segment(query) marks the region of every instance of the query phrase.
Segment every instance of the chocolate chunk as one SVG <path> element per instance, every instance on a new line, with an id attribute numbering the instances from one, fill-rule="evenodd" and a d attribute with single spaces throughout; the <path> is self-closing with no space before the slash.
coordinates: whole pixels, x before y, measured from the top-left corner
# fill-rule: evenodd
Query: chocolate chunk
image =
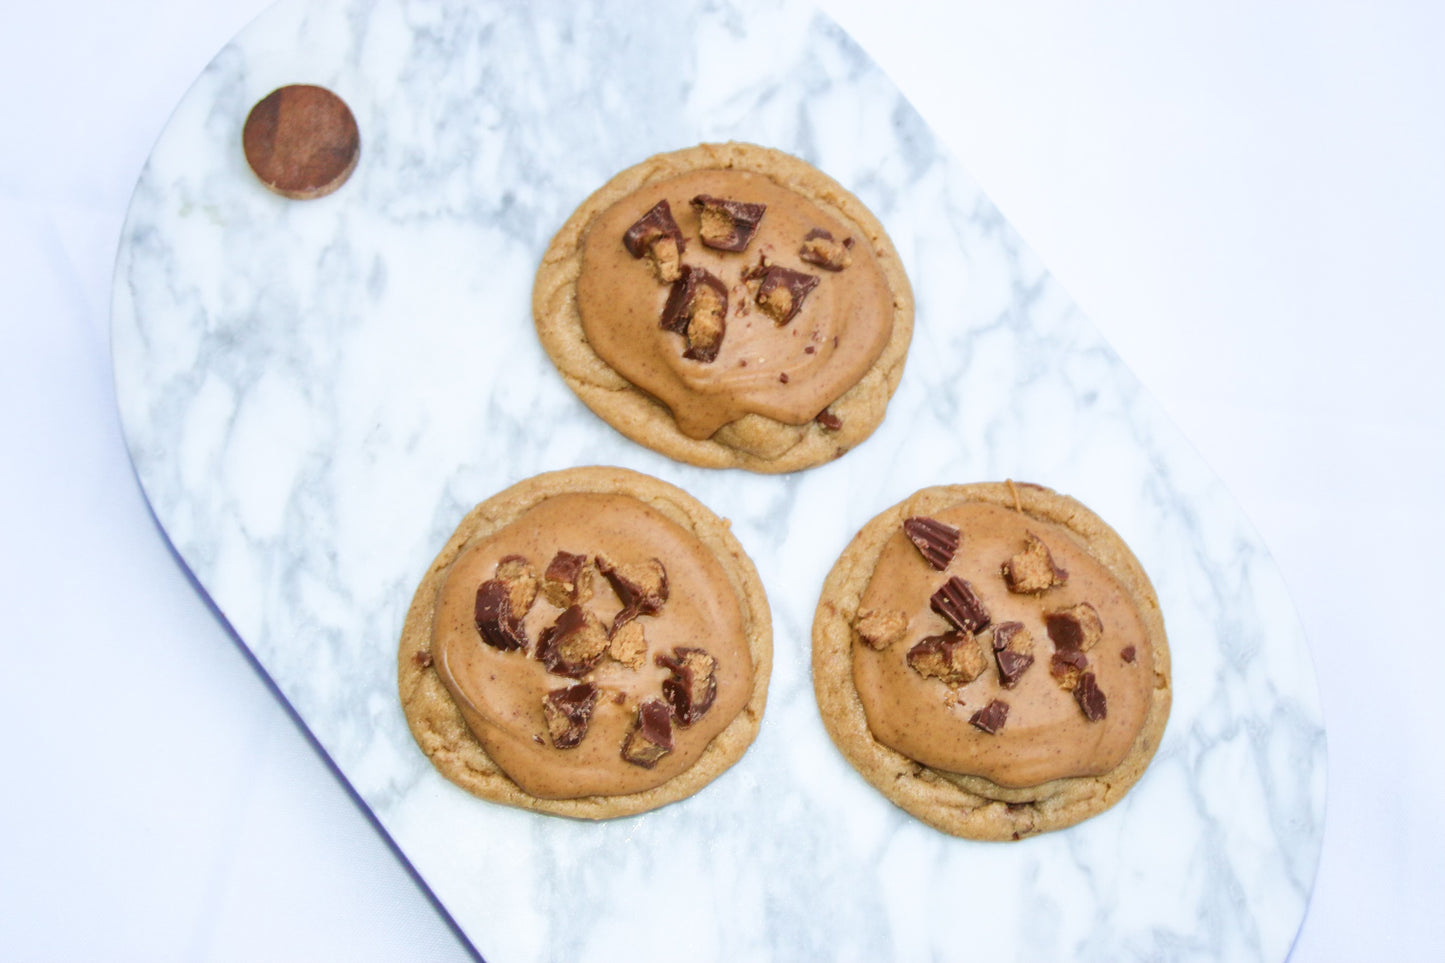
<path id="1" fill-rule="evenodd" d="M 705 269 L 684 265 L 677 280 L 673 284 L 661 315 L 660 327 L 683 335 L 687 344 L 683 357 L 709 364 L 715 360 L 726 332 L 726 317 L 728 301 L 727 289 L 723 282 Z"/>
<path id="2" fill-rule="evenodd" d="M 555 623 L 543 631 L 539 638 L 536 656 L 551 673 L 579 679 L 594 667 L 608 649 L 608 636 L 598 619 L 581 606 L 573 605 L 562 612 Z"/>
<path id="3" fill-rule="evenodd" d="M 418 668 L 425 669 L 433 666 L 433 658 L 429 651 L 423 650 L 419 650 L 413 654 L 413 662 Z"/>
<path id="4" fill-rule="evenodd" d="M 647 642 L 642 624 L 637 621 L 629 621 L 616 628 L 609 637 L 608 648 L 608 656 L 634 670 L 640 670 L 646 663 Z"/>
<path id="5" fill-rule="evenodd" d="M 780 373 L 779 378 L 780 383 L 785 384 L 789 383 L 789 376 L 785 371 L 784 373 Z"/>
<path id="6" fill-rule="evenodd" d="M 1054 652 L 1050 661 L 1050 672 L 1060 687 L 1068 692 L 1076 688 L 1088 664 L 1088 659 L 1081 650 L 1062 650 Z"/>
<path id="7" fill-rule="evenodd" d="M 1107 702 L 1104 693 L 1099 689 L 1093 672 L 1084 672 L 1080 677 L 1077 684 L 1073 690 L 1074 697 L 1085 717 L 1092 722 L 1103 720 L 1107 714 Z"/>
<path id="8" fill-rule="evenodd" d="M 503 579 L 490 579 L 479 585 L 475 605 L 475 622 L 484 642 L 500 650 L 507 651 L 523 649 L 528 645 L 521 619 L 513 616 L 510 587 Z"/>
<path id="9" fill-rule="evenodd" d="M 542 590 L 549 602 L 560 608 L 587 602 L 592 597 L 592 571 L 588 564 L 587 556 L 558 551 L 545 571 Z"/>
<path id="10" fill-rule="evenodd" d="M 989 734 L 995 734 L 1005 725 L 1009 711 L 1009 704 L 1001 700 L 994 699 L 982 709 L 975 712 L 970 719 L 970 723 L 979 729 Z"/>
<path id="11" fill-rule="evenodd" d="M 636 723 L 625 740 L 621 750 L 622 758 L 632 764 L 649 769 L 654 767 L 657 761 L 673 749 L 671 713 L 666 703 L 659 699 L 651 699 L 639 704 Z"/>
<path id="12" fill-rule="evenodd" d="M 668 201 L 663 199 L 628 228 L 623 237 L 624 246 L 634 258 L 648 257 L 660 282 L 672 283 L 681 276 L 681 255 L 685 248 L 685 239 L 671 214 Z"/>
<path id="13" fill-rule="evenodd" d="M 841 419 L 829 409 L 824 409 L 814 419 L 822 429 L 829 431 L 837 431 L 841 429 L 842 425 Z"/>
<path id="14" fill-rule="evenodd" d="M 717 692 L 716 659 L 701 648 L 675 647 L 671 657 L 660 654 L 655 657 L 655 664 L 670 670 L 671 676 L 662 682 L 663 696 L 672 709 L 673 716 L 679 726 L 689 727 L 704 715 L 714 702 Z"/>
<path id="15" fill-rule="evenodd" d="M 815 228 L 806 233 L 797 256 L 804 261 L 831 271 L 841 271 L 851 263 L 851 249 L 854 240 L 850 237 L 840 242 L 836 241 L 831 233 L 821 228 Z"/>
<path id="16" fill-rule="evenodd" d="M 954 575 L 930 597 L 930 607 L 958 628 L 972 632 L 987 627 L 991 617 L 969 582 Z"/>
<path id="17" fill-rule="evenodd" d="M 598 569 L 610 583 L 622 604 L 622 609 L 614 619 L 611 631 L 615 634 L 622 625 L 642 614 L 652 615 L 660 611 L 668 597 L 668 584 L 666 570 L 660 560 L 654 558 L 642 563 L 616 564 L 599 554 L 595 560 Z"/>
<path id="18" fill-rule="evenodd" d="M 1027 536 L 1026 547 L 1002 565 L 1002 573 L 1009 591 L 1019 594 L 1040 593 L 1054 586 L 1066 583 L 1069 573 L 1055 564 L 1049 549 L 1037 536 L 1030 532 Z"/>
<path id="19" fill-rule="evenodd" d="M 1126 663 L 1134 663 L 1136 659 L 1136 648 L 1132 644 L 1122 649 L 1120 653 L 1121 659 Z"/>
<path id="20" fill-rule="evenodd" d="M 738 252 L 745 250 L 755 234 L 766 209 L 765 204 L 749 203 L 706 195 L 698 195 L 692 199 L 691 204 L 698 213 L 700 237 L 704 245 L 719 250 Z"/>
<path id="21" fill-rule="evenodd" d="M 509 555 L 500 560 L 495 570 L 494 577 L 504 582 L 508 586 L 512 614 L 515 619 L 521 620 L 530 609 L 537 595 L 538 581 L 535 573 L 526 557 L 519 555 Z"/>
<path id="22" fill-rule="evenodd" d="M 915 516 L 907 519 L 903 522 L 903 530 L 931 567 L 939 571 L 945 570 L 956 552 L 959 545 L 960 533 L 958 529 L 931 518 Z"/>
<path id="23" fill-rule="evenodd" d="M 1103 635 L 1103 627 L 1097 611 L 1090 603 L 1082 602 L 1069 608 L 1044 614 L 1047 631 L 1057 648 L 1087 651 L 1093 647 Z"/>
<path id="24" fill-rule="evenodd" d="M 937 678 L 949 685 L 961 685 L 974 681 L 985 669 L 985 660 L 977 640 L 970 630 L 960 630 L 925 638 L 910 649 L 906 658 L 911 668 L 926 678 Z"/>
<path id="25" fill-rule="evenodd" d="M 994 625 L 992 646 L 994 650 L 1001 686 L 1013 689 L 1019 677 L 1035 662 L 1031 652 L 1033 644 L 1032 636 L 1021 622 L 1011 621 Z"/>
<path id="26" fill-rule="evenodd" d="M 785 325 L 797 315 L 808 295 L 819 282 L 819 277 L 773 265 L 764 274 L 755 299 L 760 309 L 778 325 Z"/>
<path id="27" fill-rule="evenodd" d="M 903 637 L 908 625 L 908 619 L 902 612 L 886 610 L 860 609 L 854 627 L 861 640 L 873 650 L 882 650 Z"/>
<path id="28" fill-rule="evenodd" d="M 589 682 L 549 691 L 543 700 L 543 711 L 553 746 L 559 749 L 572 748 L 579 744 L 586 735 L 593 710 L 598 700 L 598 691 L 596 686 Z"/>

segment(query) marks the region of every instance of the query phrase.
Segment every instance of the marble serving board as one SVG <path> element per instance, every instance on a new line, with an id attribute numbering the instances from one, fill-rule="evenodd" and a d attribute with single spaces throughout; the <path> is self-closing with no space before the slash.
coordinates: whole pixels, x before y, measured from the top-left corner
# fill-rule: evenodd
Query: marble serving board
<path id="1" fill-rule="evenodd" d="M 1274 564 L 1226 491 L 895 88 L 842 29 L 802 3 L 523 3 L 286 0 L 256 21 L 214 59 L 178 107 L 140 179 L 123 233 L 114 285 L 113 340 L 119 406 L 135 467 L 158 519 L 201 585 L 476 948 L 490 961 L 649 958 L 685 947 L 689 959 L 860 959 L 981 958 L 1282 960 L 1308 904 L 1323 828 L 1326 740 L 1302 630 Z M 769 705 L 758 740 L 741 762 L 695 797 L 650 814 L 595 825 L 531 814 L 476 800 L 440 777 L 414 745 L 397 702 L 396 638 L 415 583 L 461 516 L 476 502 L 535 472 L 587 464 L 626 465 L 683 486 L 725 517 L 757 565 L 772 602 L 776 650 Z M 893 807 L 854 773 L 826 737 L 809 675 L 810 621 L 826 571 L 863 522 L 922 485 L 1008 478 L 1040 482 L 1077 496 L 1117 527 L 1153 577 L 1168 625 L 1174 658 L 1174 711 L 1154 766 L 1116 809 L 1070 830 L 1002 846 L 942 836 Z M 563 384 L 536 342 L 529 293 L 541 251 L 573 207 L 616 171 L 656 152 L 724 138 L 768 144 L 802 156 L 850 187 L 886 224 L 915 286 L 918 322 L 906 373 L 880 431 L 836 463 L 784 478 L 689 468 L 630 443 L 589 412 Z M 361 127 L 362 159 L 350 182 L 330 198 L 296 203 L 267 193 L 244 165 L 239 133 L 249 107 L 277 85 L 323 83 L 348 100 Z"/>

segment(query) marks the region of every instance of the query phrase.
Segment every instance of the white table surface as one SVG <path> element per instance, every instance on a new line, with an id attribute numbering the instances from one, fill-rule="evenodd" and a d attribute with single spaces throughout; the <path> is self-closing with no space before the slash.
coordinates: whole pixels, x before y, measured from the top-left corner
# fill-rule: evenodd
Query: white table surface
<path id="1" fill-rule="evenodd" d="M 1445 390 L 1436 371 L 1445 341 L 1445 10 L 1430 4 L 1131 4 L 866 2 L 825 0 L 828 9 L 891 75 L 1218 472 L 1271 547 L 1298 604 L 1316 662 L 1330 745 L 1327 825 L 1318 881 L 1293 960 L 1438 959 L 1445 948 L 1445 842 L 1435 823 L 1445 788 L 1445 724 L 1433 589 L 1445 527 L 1434 500 L 1445 490 Z M 111 272 L 121 222 L 136 178 L 171 109 L 215 52 L 266 4 L 262 1 L 70 0 L 13 13 L 0 37 L 0 438 L 0 602 L 6 611 L 0 726 L 6 777 L 0 797 L 0 956 L 18 959 L 466 959 L 469 955 L 188 581 L 148 513 L 125 453 L 114 404 L 108 340 Z"/>

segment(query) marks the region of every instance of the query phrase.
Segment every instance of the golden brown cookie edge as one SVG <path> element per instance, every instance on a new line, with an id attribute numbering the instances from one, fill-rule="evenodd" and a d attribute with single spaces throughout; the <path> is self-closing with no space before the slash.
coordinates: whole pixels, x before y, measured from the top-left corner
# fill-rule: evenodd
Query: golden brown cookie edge
<path id="1" fill-rule="evenodd" d="M 1065 828 L 1108 809 L 1120 800 L 1144 773 L 1160 744 L 1171 704 L 1170 656 L 1162 616 L 1153 587 L 1136 557 L 1114 530 L 1079 501 L 1041 486 L 1008 482 L 939 486 L 922 489 L 871 519 L 850 542 L 825 580 L 813 626 L 813 669 L 815 693 L 826 730 L 844 757 L 874 787 L 901 808 L 942 832 L 972 840 L 1007 841 Z M 1119 766 L 1102 776 L 1061 779 L 1024 790 L 1010 790 L 980 777 L 960 776 L 935 771 L 879 743 L 872 735 L 852 679 L 852 619 L 887 540 L 907 516 L 931 513 L 966 500 L 1002 505 L 1069 528 L 1104 566 L 1119 579 L 1134 600 L 1151 642 L 1156 680 L 1149 711 L 1131 749 Z"/>
<path id="2" fill-rule="evenodd" d="M 615 175 L 578 206 L 552 240 L 539 267 L 533 289 L 533 316 L 542 346 L 570 388 L 596 414 L 632 441 L 682 462 L 709 468 L 741 468 L 760 473 L 787 473 L 829 462 L 865 441 L 882 421 L 888 404 L 901 379 L 913 329 L 914 309 L 912 290 L 897 253 L 880 222 L 865 205 L 833 179 L 806 162 L 778 150 L 748 143 L 707 144 L 655 155 Z M 833 432 L 814 422 L 800 427 L 804 437 L 776 458 L 765 458 L 712 439 L 691 439 L 679 431 L 668 407 L 626 380 L 593 352 L 584 337 L 574 289 L 581 267 L 583 241 L 591 221 L 617 201 L 648 184 L 701 169 L 738 169 L 762 174 L 838 214 L 867 238 L 894 297 L 894 323 L 890 338 L 871 368 L 829 407 L 843 425 Z"/>
<path id="3" fill-rule="evenodd" d="M 548 472 L 523 480 L 477 505 L 464 517 L 424 575 L 412 601 L 403 626 L 398 653 L 398 688 L 405 716 L 417 744 L 441 774 L 460 787 L 484 799 L 542 813 L 597 820 L 642 813 L 695 794 L 738 761 L 756 737 L 766 705 L 772 658 L 771 615 L 763 585 L 752 563 L 724 521 L 694 497 L 667 482 L 626 469 L 596 466 Z M 435 600 L 452 562 L 473 542 L 490 536 L 546 497 L 571 491 L 631 495 L 694 533 L 721 563 L 737 597 L 753 663 L 753 693 L 741 713 L 711 741 L 695 765 L 661 785 L 639 793 L 560 800 L 540 799 L 524 792 L 493 762 L 471 732 L 433 667 L 418 660 L 418 653 L 429 653 Z"/>

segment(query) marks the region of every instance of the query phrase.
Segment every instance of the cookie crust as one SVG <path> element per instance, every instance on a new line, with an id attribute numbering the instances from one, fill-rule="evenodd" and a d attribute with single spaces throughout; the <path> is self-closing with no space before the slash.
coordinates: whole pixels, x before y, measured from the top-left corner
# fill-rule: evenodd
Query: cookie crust
<path id="1" fill-rule="evenodd" d="M 779 151 L 746 143 L 707 144 L 654 156 L 616 175 L 584 201 L 557 233 L 542 259 L 533 290 L 533 313 L 540 341 L 570 388 L 594 412 L 630 439 L 679 461 L 710 468 L 742 468 L 761 473 L 792 472 L 830 461 L 861 443 L 877 428 L 900 381 L 912 332 L 914 309 L 911 288 L 895 249 L 877 218 L 841 185 L 807 163 Z M 893 295 L 893 328 L 888 342 L 867 373 L 828 407 L 842 425 L 834 430 L 815 422 L 795 427 L 755 413 L 743 416 L 704 440 L 683 435 L 666 405 L 622 377 L 596 354 L 584 335 L 575 289 L 582 266 L 584 241 L 591 223 L 617 201 L 647 186 L 694 170 L 735 169 L 763 174 L 855 228 L 855 236 L 869 244 Z"/>
<path id="2" fill-rule="evenodd" d="M 945 833 L 975 840 L 1011 840 L 1071 826 L 1116 804 L 1143 774 L 1161 741 L 1171 704 L 1170 660 L 1162 615 L 1148 576 L 1122 539 L 1103 521 L 1076 500 L 1039 486 L 1015 483 L 978 483 L 925 488 L 870 520 L 846 548 L 825 581 L 813 626 L 813 669 L 815 693 L 826 729 L 844 756 L 876 788 L 904 810 Z M 906 517 L 930 514 L 965 501 L 992 503 L 1069 529 L 1128 592 L 1149 636 L 1153 657 L 1154 684 L 1146 720 L 1121 764 L 1102 776 L 1057 779 L 1024 789 L 1009 789 L 982 778 L 934 770 L 879 743 L 871 733 L 853 679 L 854 618 L 884 546 Z"/>
<path id="3" fill-rule="evenodd" d="M 741 758 L 756 735 L 765 709 L 772 654 L 771 616 L 764 589 L 752 563 L 721 518 L 684 491 L 652 477 L 615 467 L 584 467 L 542 474 L 521 482 L 484 501 L 466 515 L 425 574 L 413 598 L 401 634 L 397 665 L 400 699 L 410 728 L 420 748 L 445 777 L 480 798 L 538 812 L 584 819 L 603 819 L 645 812 L 694 794 Z M 694 534 L 721 564 L 736 597 L 753 665 L 753 689 L 746 706 L 711 743 L 693 766 L 659 786 L 631 794 L 543 800 L 524 792 L 494 763 L 472 733 L 430 660 L 435 601 L 453 562 L 472 545 L 501 530 L 538 503 L 555 495 L 578 492 L 625 495 L 638 500 Z"/>

